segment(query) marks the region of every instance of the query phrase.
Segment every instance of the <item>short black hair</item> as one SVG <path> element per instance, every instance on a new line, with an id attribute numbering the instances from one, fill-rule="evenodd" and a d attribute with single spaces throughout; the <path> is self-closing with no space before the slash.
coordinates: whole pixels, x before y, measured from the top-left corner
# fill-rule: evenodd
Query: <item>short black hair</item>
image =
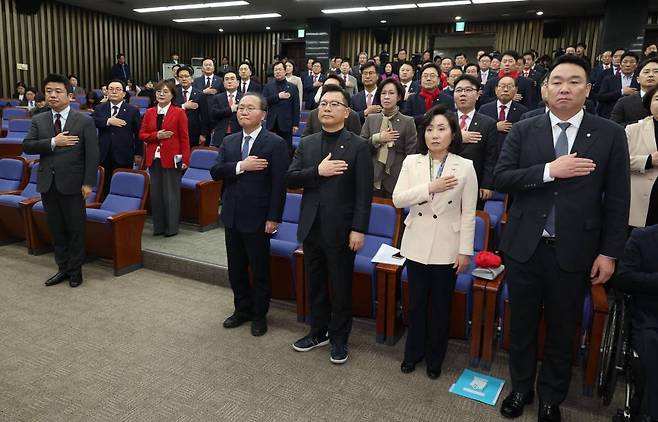
<path id="1" fill-rule="evenodd" d="M 326 94 L 330 92 L 338 92 L 342 95 L 345 102 L 348 106 L 349 108 L 350 101 L 350 97 L 346 90 L 340 87 L 341 86 L 331 85 L 324 85 L 322 88 L 321 98 Z"/>
<path id="2" fill-rule="evenodd" d="M 398 50 L 398 54 L 403 51 L 406 53 L 408 53 L 407 49 L 405 48 L 401 48 Z"/>
<path id="3" fill-rule="evenodd" d="M 238 76 L 237 71 L 230 70 L 228 71 L 223 74 L 223 78 L 224 78 L 229 74 L 233 74 L 236 78 L 237 80 Z"/>
<path id="4" fill-rule="evenodd" d="M 42 87 L 45 92 L 45 86 L 49 83 L 60 83 L 64 85 L 67 93 L 72 93 L 73 89 L 71 84 L 68 78 L 63 75 L 59 74 L 50 74 L 43 80 Z M 21 83 L 24 88 L 26 86 Z M 18 83 L 17 86 L 18 88 Z"/>
<path id="5" fill-rule="evenodd" d="M 116 58 L 117 60 L 122 57 L 125 57 L 125 54 L 120 52 L 120 53 L 117 54 Z"/>
<path id="6" fill-rule="evenodd" d="M 42 102 L 46 101 L 45 96 L 43 93 L 37 93 L 35 96 L 35 102 Z"/>
<path id="7" fill-rule="evenodd" d="M 639 64 L 639 55 L 636 53 L 632 51 L 628 51 L 627 49 L 622 55 L 620 60 L 622 61 L 627 57 L 631 57 L 635 58 L 637 64 L 638 62 Z"/>
<path id="8" fill-rule="evenodd" d="M 466 73 L 466 70 L 470 67 L 475 67 L 478 74 L 480 73 L 480 66 L 476 63 L 467 63 L 464 67 L 464 73 Z"/>
<path id="9" fill-rule="evenodd" d="M 272 68 L 273 70 L 276 66 L 280 65 L 283 66 L 284 71 L 285 69 L 285 63 L 281 61 L 277 61 L 273 63 Z"/>
<path id="10" fill-rule="evenodd" d="M 178 77 L 181 71 L 188 71 L 188 72 L 192 78 L 194 74 L 194 70 L 189 66 L 185 65 L 182 65 L 177 69 L 176 74 Z"/>
<path id="11" fill-rule="evenodd" d="M 239 63 L 238 68 L 238 69 L 243 65 L 247 65 L 252 73 L 254 73 L 253 70 L 253 68 L 250 62 L 248 61 L 243 61 Z"/>
<path id="12" fill-rule="evenodd" d="M 441 62 L 445 60 L 450 60 L 452 64 L 453 68 L 455 64 L 455 63 L 453 59 L 450 57 L 443 57 L 441 60 Z"/>
<path id="13" fill-rule="evenodd" d="M 362 74 L 364 70 L 370 67 L 374 67 L 376 71 L 377 69 L 377 65 L 373 62 L 375 61 L 367 61 L 361 68 L 361 72 Z"/>
<path id="14" fill-rule="evenodd" d="M 486 53 L 482 55 L 478 58 L 478 62 L 484 57 L 488 57 L 491 61 L 492 57 L 490 54 Z"/>
<path id="15" fill-rule="evenodd" d="M 252 96 L 258 98 L 260 102 L 262 112 L 263 111 L 267 111 L 268 107 L 267 101 L 264 96 L 260 93 L 258 92 L 250 91 L 248 92 L 247 92 L 242 95 L 242 99 L 243 99 L 248 96 Z"/>
<path id="16" fill-rule="evenodd" d="M 504 78 L 510 78 L 513 80 L 514 84 L 514 86 L 518 88 L 518 80 L 515 78 L 509 75 L 503 75 L 503 76 L 498 78 L 495 83 L 495 87 L 498 87 L 500 83 L 500 81 Z"/>
<path id="17" fill-rule="evenodd" d="M 439 55 L 435 55 L 433 58 L 433 61 L 440 60 L 443 58 Z"/>
<path id="18" fill-rule="evenodd" d="M 658 64 L 658 57 L 654 56 L 652 56 L 647 58 L 638 65 L 637 70 L 639 72 L 647 65 L 650 63 L 654 63 Z"/>
<path id="19" fill-rule="evenodd" d="M 442 73 L 440 67 L 433 62 L 429 62 L 422 67 L 421 72 L 421 76 L 426 69 L 431 68 L 435 69 L 438 73 L 439 77 Z"/>
<path id="20" fill-rule="evenodd" d="M 525 51 L 522 55 L 522 57 L 524 57 L 527 55 L 533 56 L 532 57 L 534 61 L 536 58 L 536 56 L 534 52 L 529 50 L 527 51 Z"/>
<path id="21" fill-rule="evenodd" d="M 321 68 L 323 67 L 322 64 L 322 62 L 316 59 L 314 59 L 312 63 L 312 65 L 315 65 L 316 63 L 320 64 Z"/>
<path id="22" fill-rule="evenodd" d="M 454 59 L 455 59 L 460 56 L 463 56 L 465 58 L 467 57 L 465 53 L 461 52 L 458 52 L 458 53 L 454 55 Z"/>
<path id="23" fill-rule="evenodd" d="M 126 84 L 123 80 L 117 79 L 113 79 L 109 81 L 106 86 L 109 86 L 109 84 L 114 83 L 120 83 L 124 92 L 126 89 Z"/>
<path id="24" fill-rule="evenodd" d="M 553 71 L 558 65 L 567 63 L 576 65 L 580 67 L 585 71 L 586 75 L 589 75 L 590 71 L 590 68 L 587 62 L 583 59 L 579 57 L 571 55 L 566 55 L 566 54 L 557 58 L 550 68 L 549 73 Z"/>
<path id="25" fill-rule="evenodd" d="M 576 47 L 580 47 L 578 46 L 585 48 L 583 49 L 587 49 L 587 44 L 581 41 L 576 44 Z"/>
<path id="26" fill-rule="evenodd" d="M 418 152 L 423 155 L 427 155 L 429 151 L 425 139 L 425 131 L 432 121 L 435 116 L 442 115 L 447 119 L 453 136 L 450 144 L 447 150 L 455 155 L 462 151 L 462 140 L 461 131 L 457 119 L 456 114 L 443 105 L 436 105 L 424 114 L 420 123 L 418 126 L 418 144 Z"/>
<path id="27" fill-rule="evenodd" d="M 79 79 L 77 75 L 73 73 L 71 73 L 67 75 L 68 80 L 69 79 L 74 78 L 79 81 Z"/>
<path id="28" fill-rule="evenodd" d="M 506 50 L 506 51 L 502 53 L 501 58 L 506 55 L 513 57 L 516 61 L 517 60 L 520 58 L 518 52 L 514 50 Z"/>
<path id="29" fill-rule="evenodd" d="M 622 55 L 626 50 L 626 49 L 622 47 L 618 47 L 616 48 L 615 48 L 611 50 L 613 55 L 615 55 L 613 54 L 619 51 L 622 51 Z"/>
<path id="30" fill-rule="evenodd" d="M 401 102 L 404 101 L 405 91 L 401 83 L 396 79 L 391 77 L 385 79 L 379 83 L 375 96 L 380 102 L 381 92 L 385 85 L 390 84 L 394 85 L 400 99 L 397 101 L 397 105 L 400 105 Z"/>
<path id="31" fill-rule="evenodd" d="M 397 63 L 399 63 L 398 70 L 403 66 L 406 65 L 408 65 L 412 67 L 413 70 L 415 68 L 414 65 L 414 64 L 409 61 L 404 61 L 400 62 Z"/>
<path id="32" fill-rule="evenodd" d="M 344 79 L 343 79 L 334 73 L 329 73 L 328 75 L 327 73 L 325 80 L 324 80 L 322 85 L 324 86 L 324 84 L 326 81 L 331 79 L 336 80 L 341 88 L 345 89 L 346 85 Z"/>
<path id="33" fill-rule="evenodd" d="M 478 90 L 482 89 L 481 88 L 481 84 L 477 78 L 467 74 L 463 74 L 457 78 L 454 83 L 455 88 L 459 82 L 466 80 Z"/>
<path id="34" fill-rule="evenodd" d="M 650 113 L 651 113 L 651 103 L 653 98 L 658 92 L 658 84 L 650 89 L 645 94 L 642 98 L 642 103 L 645 109 Z"/>
<path id="35" fill-rule="evenodd" d="M 296 68 L 296 65 L 294 61 L 290 59 L 289 58 L 286 62 L 286 64 L 290 63 L 292 66 L 293 68 L 293 72 Z"/>

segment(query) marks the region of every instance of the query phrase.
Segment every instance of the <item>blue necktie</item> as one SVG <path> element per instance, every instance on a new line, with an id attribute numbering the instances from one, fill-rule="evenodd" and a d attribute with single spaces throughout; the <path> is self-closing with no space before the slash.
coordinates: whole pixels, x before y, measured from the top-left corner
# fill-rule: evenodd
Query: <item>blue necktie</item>
<path id="1" fill-rule="evenodd" d="M 242 160 L 244 160 L 248 157 L 249 153 L 249 142 L 253 139 L 249 136 L 245 136 L 243 142 L 242 148 L 241 155 Z"/>
<path id="2" fill-rule="evenodd" d="M 557 159 L 558 157 L 569 154 L 568 143 L 568 138 L 566 132 L 567 129 L 571 124 L 568 122 L 557 123 L 561 130 L 561 132 L 558 137 L 555 147 L 555 153 Z M 556 235 L 555 220 L 555 205 L 553 205 L 548 215 L 545 225 L 545 229 L 548 234 L 552 237 Z"/>

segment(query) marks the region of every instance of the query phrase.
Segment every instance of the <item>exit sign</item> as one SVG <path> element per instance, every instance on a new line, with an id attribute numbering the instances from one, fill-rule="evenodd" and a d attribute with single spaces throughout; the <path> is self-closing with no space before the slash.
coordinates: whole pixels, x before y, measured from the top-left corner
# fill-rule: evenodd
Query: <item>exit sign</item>
<path id="1" fill-rule="evenodd" d="M 460 21 L 455 23 L 455 31 L 458 32 L 464 32 L 465 30 L 465 21 Z"/>

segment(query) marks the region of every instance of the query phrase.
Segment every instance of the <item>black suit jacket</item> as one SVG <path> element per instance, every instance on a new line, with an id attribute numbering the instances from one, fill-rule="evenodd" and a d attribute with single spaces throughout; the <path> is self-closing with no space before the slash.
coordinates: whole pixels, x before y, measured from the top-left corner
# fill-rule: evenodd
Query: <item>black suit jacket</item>
<path id="1" fill-rule="evenodd" d="M 521 120 L 521 116 L 529 110 L 520 103 L 512 101 L 510 108 L 507 115 L 507 121 L 515 123 Z M 497 100 L 494 101 L 481 106 L 478 112 L 483 114 L 493 119 L 497 122 L 499 111 L 497 108 Z M 502 147 L 508 134 L 505 132 L 498 132 L 498 144 L 499 152 Z"/>
<path id="2" fill-rule="evenodd" d="M 406 115 L 414 117 L 417 125 L 419 124 L 426 112 L 425 105 L 425 99 L 418 93 L 410 95 L 407 100 L 403 103 L 401 112 Z M 454 98 L 441 92 L 434 102 L 432 106 L 435 106 L 441 104 L 446 106 L 450 110 L 455 111 Z"/>
<path id="3" fill-rule="evenodd" d="M 122 65 L 118 63 L 115 63 L 112 68 L 111 71 L 112 78 L 121 80 L 125 82 L 132 79 L 130 69 L 127 63 L 125 63 Z"/>
<path id="4" fill-rule="evenodd" d="M 355 231 L 367 234 L 373 193 L 374 171 L 368 141 L 348 131 L 343 131 L 336 144 L 335 150 L 332 155 L 332 160 L 345 160 L 349 168 L 341 175 L 330 177 L 321 177 L 318 172 L 318 166 L 323 159 L 322 144 L 322 133 L 318 133 L 302 138 L 287 173 L 288 187 L 304 189 L 297 235 L 300 243 L 306 239 L 316 218 L 320 218 L 324 241 L 331 246 L 340 247 L 348 245 L 349 233 Z"/>
<path id="5" fill-rule="evenodd" d="M 112 104 L 108 101 L 95 107 L 92 114 L 98 134 L 100 158 L 100 162 L 104 162 L 109 154 L 111 154 L 113 161 L 120 164 L 129 164 L 133 163 L 134 155 L 143 155 L 143 143 L 139 138 L 139 131 L 141 123 L 141 116 L 138 108 L 129 104 L 124 101 L 117 113 L 118 118 L 123 120 L 127 123 L 124 127 L 108 126 L 106 121 L 110 118 L 112 111 Z"/>
<path id="6" fill-rule="evenodd" d="M 634 229 L 627 242 L 623 257 L 619 262 L 617 277 L 613 280 L 615 287 L 622 291 L 633 295 L 632 301 L 633 329 L 658 329 L 658 261 L 655 254 L 658 249 L 658 225 Z"/>
<path id="7" fill-rule="evenodd" d="M 592 94 L 596 98 L 600 90 L 602 81 L 609 76 L 614 75 L 614 68 L 612 65 L 607 69 L 603 70 L 602 65 L 598 65 L 601 66 L 597 72 L 590 75 L 590 82 L 592 85 Z"/>
<path id="8" fill-rule="evenodd" d="M 267 129 L 271 130 L 276 127 L 282 132 L 292 132 L 292 127 L 299 127 L 300 115 L 299 93 L 297 87 L 293 84 L 284 79 L 282 82 L 274 81 L 265 85 L 262 94 L 266 98 L 268 106 L 266 125 Z M 288 92 L 291 96 L 287 99 L 279 99 L 279 92 Z"/>
<path id="9" fill-rule="evenodd" d="M 312 134 L 320 132 L 322 129 L 322 125 L 319 119 L 318 114 L 318 108 L 316 108 L 309 113 L 305 127 L 303 132 L 302 137 L 308 136 Z M 345 121 L 345 129 L 357 135 L 360 135 L 362 126 L 358 115 L 355 111 L 350 109 L 348 118 Z"/>
<path id="10" fill-rule="evenodd" d="M 185 110 L 188 123 L 188 130 L 190 142 L 191 145 L 197 145 L 199 141 L 199 136 L 203 135 L 207 137 L 209 133 L 209 123 L 208 104 L 206 96 L 202 91 L 191 86 L 188 90 L 192 90 L 188 94 L 188 99 L 197 103 L 199 107 L 193 110 L 191 109 Z M 182 88 L 179 84 L 176 88 L 176 98 L 174 102 L 175 105 L 181 107 L 184 102 L 182 92 Z"/>
<path id="11" fill-rule="evenodd" d="M 210 126 L 214 128 L 214 132 L 210 144 L 212 146 L 220 146 L 226 134 L 228 126 L 230 126 L 232 134 L 241 131 L 237 118 L 236 112 L 232 111 L 229 105 L 227 92 L 223 92 L 208 98 L 208 102 L 210 118 Z M 242 95 L 240 91 L 236 91 L 234 100 L 236 103 L 240 101 Z"/>
<path id="12" fill-rule="evenodd" d="M 597 98 L 598 102 L 597 113 L 600 117 L 609 118 L 616 102 L 623 96 L 621 92 L 622 86 L 621 74 L 617 75 L 608 76 L 601 82 L 601 86 Z M 635 76 L 634 75 L 630 86 L 639 90 L 640 88 Z"/>
<path id="13" fill-rule="evenodd" d="M 303 91 L 303 99 L 305 103 L 306 109 L 311 110 L 316 107 L 315 99 L 314 98 L 317 92 L 321 87 L 313 87 L 313 77 L 307 75 L 302 77 Z M 326 79 L 326 74 L 320 73 L 318 80 L 320 82 L 324 82 Z"/>
<path id="14" fill-rule="evenodd" d="M 223 180 L 222 207 L 221 218 L 225 227 L 237 230 L 241 232 L 264 232 L 266 221 L 281 222 L 282 214 L 286 195 L 285 176 L 289 161 L 288 149 L 284 140 L 272 132 L 262 129 L 254 141 L 249 154 L 268 160 L 268 166 L 263 170 L 236 174 L 236 164 L 242 160 L 241 154 L 243 135 L 242 131 L 227 136 L 220 146 L 216 164 L 211 168 L 210 172 L 214 180 Z"/>
<path id="15" fill-rule="evenodd" d="M 535 108 L 538 101 L 535 88 L 532 81 L 521 76 L 517 77 L 517 93 L 521 94 L 523 97 L 520 103 L 525 107 L 529 109 Z M 480 99 L 482 105 L 496 100 L 497 99 L 495 91 L 496 83 L 499 78 L 497 74 L 492 78 L 488 79 L 484 87 L 482 95 Z"/>
<path id="16" fill-rule="evenodd" d="M 479 188 L 493 190 L 494 186 L 493 173 L 498 156 L 498 135 L 496 127 L 496 121 L 489 117 L 481 113 L 475 112 L 467 130 L 470 131 L 478 132 L 482 135 L 482 139 L 477 143 L 462 143 L 462 150 L 459 155 L 472 161 L 477 175 Z"/>
<path id="17" fill-rule="evenodd" d="M 224 92 L 225 90 L 223 83 L 223 79 L 216 75 L 212 75 L 211 86 L 209 87 L 216 89 L 218 93 Z M 193 82 L 192 86 L 202 92 L 206 87 L 206 76 L 202 74 L 202 76 L 195 78 Z M 211 93 L 207 95 L 212 95 Z"/>
<path id="18" fill-rule="evenodd" d="M 521 115 L 520 120 L 524 120 L 533 117 L 541 115 L 547 113 L 546 108 L 543 104 L 541 104 L 535 109 L 527 111 Z"/>
<path id="19" fill-rule="evenodd" d="M 97 132 L 92 118 L 76 111 L 71 109 L 62 131 L 69 131 L 69 135 L 80 137 L 76 145 L 64 147 L 57 147 L 53 150 L 51 146 L 51 140 L 55 135 L 52 112 L 46 112 L 33 116 L 31 127 L 23 142 L 23 149 L 26 154 L 40 154 L 40 162 L 37 180 L 37 190 L 41 193 L 48 192 L 53 182 L 58 192 L 65 195 L 71 195 L 80 194 L 82 185 L 96 186 L 99 156 Z"/>
<path id="20" fill-rule="evenodd" d="M 644 108 L 640 94 L 635 95 L 628 95 L 618 99 L 613 108 L 610 117 L 610 119 L 620 124 L 624 127 L 629 124 L 635 123 L 650 115 L 650 112 Z"/>
<path id="21" fill-rule="evenodd" d="M 621 258 L 626 238 L 630 199 L 629 153 L 624 130 L 617 124 L 585 112 L 571 152 L 579 157 L 592 159 L 597 165 L 595 171 L 587 176 L 555 180 L 548 183 L 542 182 L 545 165 L 556 158 L 549 115 L 543 115 L 524 120 L 514 125 L 502 148 L 494 173 L 496 191 L 512 194 L 514 199 L 508 214 L 508 220 L 500 247 L 511 258 L 520 262 L 528 262 L 539 244 L 550 209 L 555 205 L 555 223 L 557 235 L 556 253 L 559 266 L 566 271 L 574 272 L 589 271 L 598 253 L 613 258 Z"/>
<path id="22" fill-rule="evenodd" d="M 247 92 L 255 92 L 260 93 L 264 90 L 261 84 L 253 78 L 250 78 L 249 84 L 247 87 Z M 238 91 L 242 92 L 242 82 L 240 79 L 238 82 Z"/>

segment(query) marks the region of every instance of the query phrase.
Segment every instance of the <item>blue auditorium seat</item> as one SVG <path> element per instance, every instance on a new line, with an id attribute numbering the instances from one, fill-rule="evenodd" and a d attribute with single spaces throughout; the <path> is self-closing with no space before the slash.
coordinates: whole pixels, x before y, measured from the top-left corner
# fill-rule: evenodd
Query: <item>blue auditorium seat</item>
<path id="1" fill-rule="evenodd" d="M 76 103 L 82 104 L 86 103 L 86 95 L 82 94 L 84 95 L 75 95 L 75 100 L 78 102 Z"/>
<path id="2" fill-rule="evenodd" d="M 218 154 L 218 149 L 211 147 L 197 147 L 191 150 L 190 163 L 181 180 L 181 220 L 190 222 L 197 225 L 202 232 L 219 226 L 219 199 L 222 182 L 213 180 L 209 171 L 216 162 Z"/>
<path id="3" fill-rule="evenodd" d="M 27 109 L 23 108 L 5 107 L 2 112 L 2 122 L 1 127 L 4 131 L 9 129 L 9 121 L 13 119 L 19 119 L 17 118 L 24 119 L 29 118 L 29 114 Z"/>
<path id="4" fill-rule="evenodd" d="M 36 200 L 40 199 L 40 195 L 37 191 L 36 185 L 37 183 L 38 163 L 35 163 L 30 170 L 30 176 L 29 181 L 22 191 L 12 194 L 0 194 L 0 244 L 23 240 L 26 238 L 24 221 L 22 215 L 24 206 L 31 206 Z M 29 203 L 30 199 L 33 202 Z"/>
<path id="5" fill-rule="evenodd" d="M 295 298 L 296 282 L 296 261 L 294 255 L 295 250 L 300 246 L 297 240 L 297 228 L 300 216 L 301 202 L 301 193 L 287 192 L 286 199 L 282 216 L 282 221 L 277 230 L 270 240 L 270 252 L 271 256 L 270 260 L 271 270 L 272 298 L 291 300 Z"/>
<path id="6" fill-rule="evenodd" d="M 21 157 L 7 157 L 0 159 L 0 193 L 21 191 L 25 186 L 27 182 L 27 161 Z"/>
<path id="7" fill-rule="evenodd" d="M 507 205 L 508 205 L 508 199 L 507 195 L 499 192 L 495 192 L 491 199 L 487 200 L 484 205 L 484 210 L 490 215 L 491 227 L 495 234 L 495 243 L 494 248 L 497 248 L 497 243 L 500 239 L 502 235 L 502 229 L 505 218 Z"/>

